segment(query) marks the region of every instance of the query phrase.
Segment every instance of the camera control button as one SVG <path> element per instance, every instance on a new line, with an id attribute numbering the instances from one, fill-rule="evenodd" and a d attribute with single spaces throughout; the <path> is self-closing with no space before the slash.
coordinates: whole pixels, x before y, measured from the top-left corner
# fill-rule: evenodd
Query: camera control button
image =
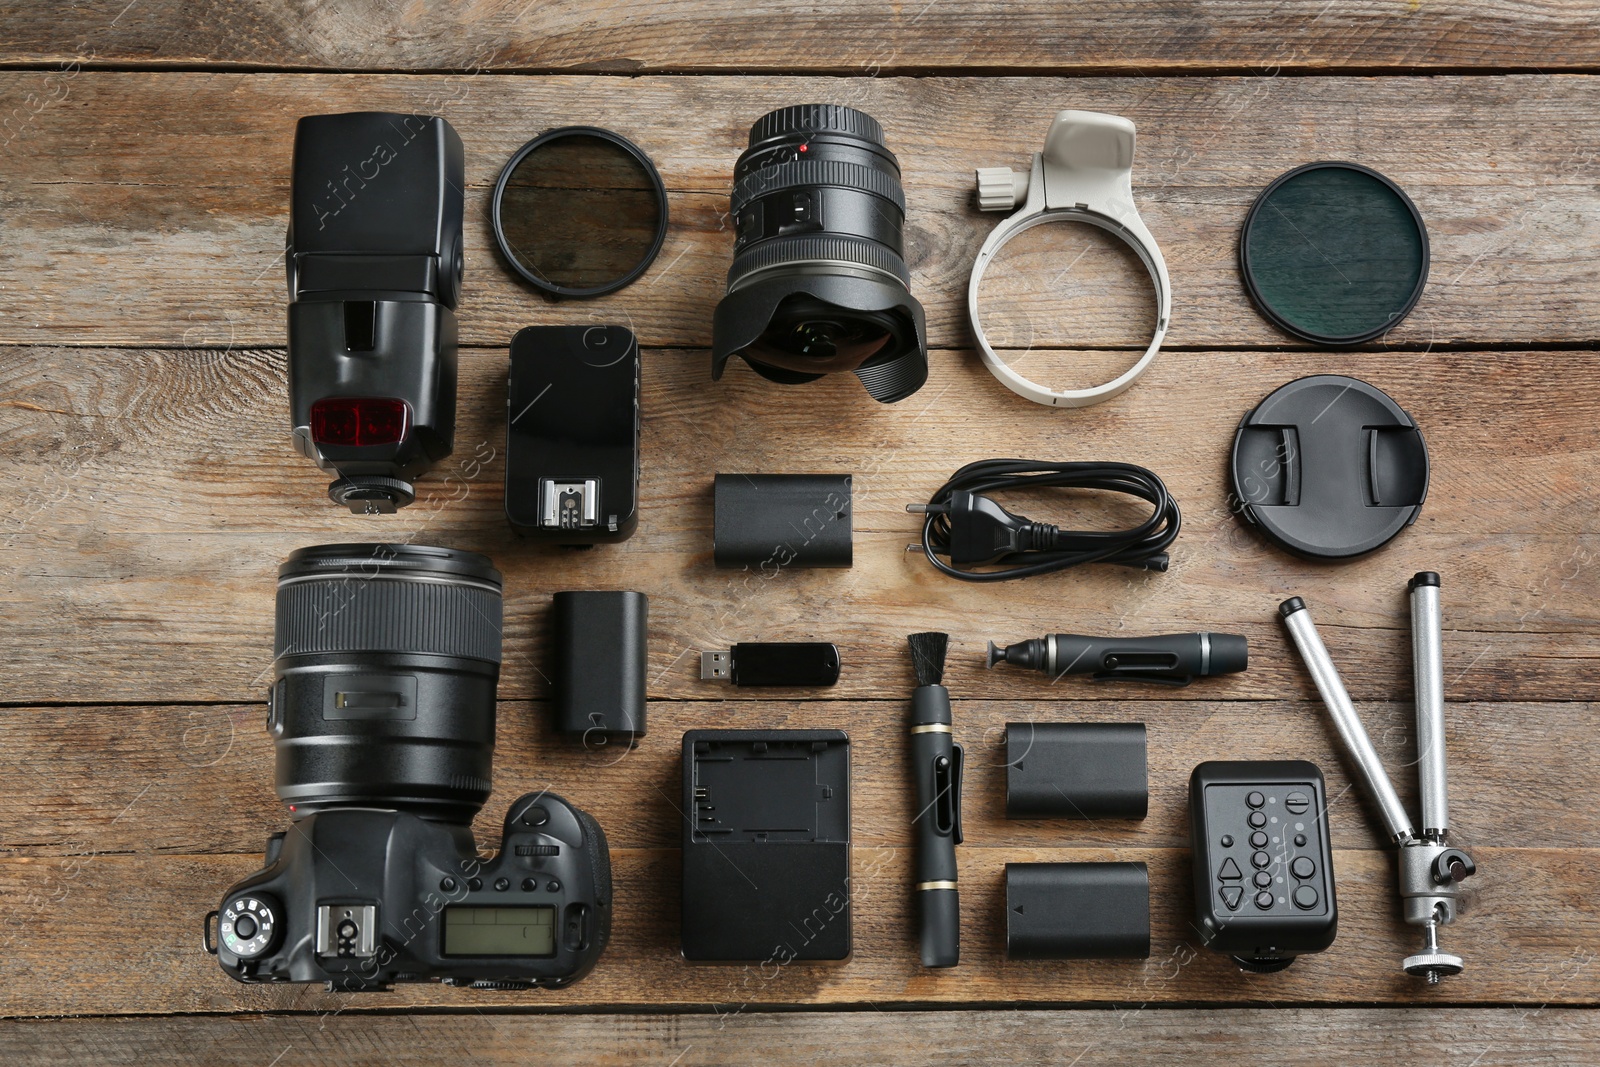
<path id="1" fill-rule="evenodd" d="M 237 936 L 247 941 L 253 938 L 258 929 L 258 924 L 248 913 L 240 916 L 235 920 L 233 929 Z"/>
<path id="2" fill-rule="evenodd" d="M 543 826 L 549 821 L 549 812 L 541 805 L 536 804 L 529 807 L 523 814 L 521 820 L 526 826 Z"/>
<path id="3" fill-rule="evenodd" d="M 483 887 L 482 879 L 474 877 L 468 881 L 468 888 L 474 892 L 481 891 Z"/>
<path id="4" fill-rule="evenodd" d="M 531 892 L 538 889 L 538 881 L 533 878 L 524 878 L 520 884 L 521 890 L 525 892 Z"/>
<path id="5" fill-rule="evenodd" d="M 458 885 L 457 881 L 453 877 L 447 876 L 439 882 L 439 887 L 442 892 L 451 893 L 457 889 Z"/>
<path id="6" fill-rule="evenodd" d="M 557 880 L 553 879 L 547 883 L 546 887 L 547 891 L 554 893 L 561 891 L 562 887 L 561 883 Z"/>
<path id="7" fill-rule="evenodd" d="M 509 889 L 511 884 L 509 879 L 502 877 L 495 880 L 494 887 L 496 891 L 504 892 Z"/>

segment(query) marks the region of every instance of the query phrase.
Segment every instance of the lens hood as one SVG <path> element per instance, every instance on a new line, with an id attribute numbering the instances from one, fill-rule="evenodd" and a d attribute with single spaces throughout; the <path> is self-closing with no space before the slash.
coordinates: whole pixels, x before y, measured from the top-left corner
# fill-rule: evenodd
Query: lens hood
<path id="1" fill-rule="evenodd" d="M 901 314 L 908 320 L 903 342 L 871 358 L 854 371 L 870 395 L 881 403 L 893 403 L 912 395 L 927 381 L 928 369 L 925 343 L 925 318 L 922 306 L 900 282 L 853 273 L 811 273 L 799 264 L 781 275 L 750 282 L 729 292 L 718 305 L 714 313 L 712 377 L 720 380 L 730 357 L 739 356 L 766 379 L 782 384 L 798 384 L 824 377 L 766 365 L 744 354 L 770 326 L 782 302 L 793 295 L 805 295 L 846 311 Z"/>

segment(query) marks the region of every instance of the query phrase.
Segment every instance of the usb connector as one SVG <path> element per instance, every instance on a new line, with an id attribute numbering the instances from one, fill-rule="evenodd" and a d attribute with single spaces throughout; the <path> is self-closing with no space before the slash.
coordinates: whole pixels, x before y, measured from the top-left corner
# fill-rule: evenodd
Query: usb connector
<path id="1" fill-rule="evenodd" d="M 837 647 L 830 643 L 814 642 L 771 643 L 770 642 L 738 643 L 726 651 L 712 650 L 701 653 L 701 680 L 740 686 L 783 686 L 787 687 L 830 686 L 837 682 L 840 671 L 840 657 Z"/>
<path id="2" fill-rule="evenodd" d="M 731 651 L 704 651 L 701 656 L 701 679 L 707 681 L 713 681 L 725 683 L 731 683 Z"/>

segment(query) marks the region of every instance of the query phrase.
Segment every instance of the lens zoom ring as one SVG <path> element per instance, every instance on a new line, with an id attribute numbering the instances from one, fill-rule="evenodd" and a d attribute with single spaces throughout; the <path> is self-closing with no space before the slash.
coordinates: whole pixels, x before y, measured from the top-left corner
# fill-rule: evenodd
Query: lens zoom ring
<path id="1" fill-rule="evenodd" d="M 503 603 L 500 595 L 473 585 L 386 579 L 379 577 L 353 577 L 336 580 L 294 582 L 279 586 L 277 597 L 275 656 L 344 652 L 382 652 L 430 654 L 473 658 L 499 664 L 502 658 Z"/>
<path id="2" fill-rule="evenodd" d="M 736 257 L 728 275 L 729 286 L 750 272 L 777 265 L 802 266 L 811 261 L 840 261 L 872 267 L 892 273 L 909 287 L 910 275 L 904 260 L 884 245 L 864 238 L 845 236 L 812 234 L 776 238 L 761 242 Z"/>
<path id="3" fill-rule="evenodd" d="M 845 161 L 816 159 L 793 161 L 762 168 L 746 175 L 735 184 L 731 199 L 732 212 L 736 214 L 751 200 L 793 187 L 835 186 L 875 195 L 891 202 L 904 214 L 905 204 L 901 182 L 895 175 L 887 171 Z"/>
<path id="4" fill-rule="evenodd" d="M 750 130 L 749 143 L 752 147 L 771 138 L 793 133 L 837 132 L 861 137 L 881 146 L 885 145 L 884 135 L 881 125 L 871 116 L 860 110 L 836 104 L 806 104 L 786 107 L 771 112 L 759 118 Z"/>

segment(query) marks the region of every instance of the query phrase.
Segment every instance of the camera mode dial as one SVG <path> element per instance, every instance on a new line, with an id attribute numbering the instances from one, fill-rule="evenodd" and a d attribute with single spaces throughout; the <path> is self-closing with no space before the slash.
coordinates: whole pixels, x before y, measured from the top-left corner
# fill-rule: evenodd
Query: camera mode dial
<path id="1" fill-rule="evenodd" d="M 243 960 L 255 959 L 267 953 L 276 943 L 279 930 L 281 905 L 273 898 L 265 894 L 250 894 L 230 900 L 220 913 L 218 930 L 223 946 L 232 954 Z"/>

